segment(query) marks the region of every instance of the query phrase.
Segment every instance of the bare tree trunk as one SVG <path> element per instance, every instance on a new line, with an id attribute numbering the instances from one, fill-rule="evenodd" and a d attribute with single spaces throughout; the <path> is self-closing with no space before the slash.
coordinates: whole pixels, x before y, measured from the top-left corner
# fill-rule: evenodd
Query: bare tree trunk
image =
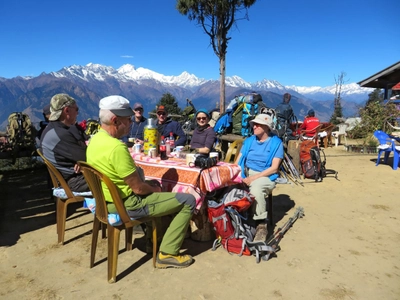
<path id="1" fill-rule="evenodd" d="M 224 113 L 225 111 L 225 69 L 225 55 L 221 55 L 220 60 L 220 114 Z"/>

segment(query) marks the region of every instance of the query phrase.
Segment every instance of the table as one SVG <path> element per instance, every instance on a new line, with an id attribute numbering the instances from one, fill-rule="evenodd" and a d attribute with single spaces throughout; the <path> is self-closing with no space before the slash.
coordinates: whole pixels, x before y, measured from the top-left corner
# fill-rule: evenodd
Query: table
<path id="1" fill-rule="evenodd" d="M 141 153 L 130 153 L 137 166 L 140 166 L 144 171 L 145 176 L 147 180 L 154 179 L 160 182 L 164 192 L 172 192 L 191 193 L 196 199 L 196 210 L 200 209 L 205 198 L 206 193 L 231 185 L 237 184 L 242 182 L 240 174 L 241 171 L 239 166 L 230 163 L 220 162 L 215 166 L 211 168 L 203 170 L 203 171 L 196 167 L 188 167 L 184 159 L 174 158 L 170 158 L 167 160 L 160 160 L 160 158 L 151 158 Z"/>

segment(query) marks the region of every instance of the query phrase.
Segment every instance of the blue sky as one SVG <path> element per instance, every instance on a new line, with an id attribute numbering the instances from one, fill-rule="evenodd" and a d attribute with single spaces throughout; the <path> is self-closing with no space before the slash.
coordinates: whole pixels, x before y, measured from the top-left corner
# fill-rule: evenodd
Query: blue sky
<path id="1" fill-rule="evenodd" d="M 209 39 L 202 29 L 175 10 L 176 0 L 147 0 L 143 1 L 121 0 L 108 1 L 62 0 L 1 0 L 0 5 L 0 77 L 11 78 L 17 76 L 36 76 L 43 72 L 57 71 L 66 66 L 96 63 L 117 68 L 125 64 L 146 68 L 165 75 L 178 75 L 185 71 L 206 79 L 219 79 L 219 62 L 209 43 Z M 264 79 L 276 80 L 284 85 L 311 86 L 329 86 L 335 83 L 334 78 L 343 71 L 347 74 L 346 79 L 348 83 L 360 81 L 393 64 L 400 61 L 400 46 L 399 19 L 397 15 L 398 3 L 394 0 L 337 0 L 333 1 L 309 0 L 298 1 L 290 0 L 274 1 L 258 0 L 249 10 L 249 21 L 240 19 L 230 32 L 231 40 L 228 46 L 226 66 L 227 76 L 237 75 L 250 83 Z"/>

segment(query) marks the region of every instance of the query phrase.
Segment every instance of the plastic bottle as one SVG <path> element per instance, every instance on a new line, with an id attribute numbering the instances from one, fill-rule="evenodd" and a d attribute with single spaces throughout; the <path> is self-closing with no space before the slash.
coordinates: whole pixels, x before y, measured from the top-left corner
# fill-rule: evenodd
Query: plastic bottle
<path id="1" fill-rule="evenodd" d="M 170 132 L 169 142 L 170 144 L 170 148 L 173 149 L 174 149 L 175 145 L 175 140 L 173 134 L 173 132 Z"/>
<path id="2" fill-rule="evenodd" d="M 170 141 L 168 137 L 165 138 L 166 150 L 166 155 L 169 156 L 171 152 L 171 148 Z"/>
<path id="3" fill-rule="evenodd" d="M 164 138 L 164 136 L 161 136 L 161 139 L 159 147 L 160 156 L 161 160 L 165 160 L 169 158 L 168 157 L 166 153 L 166 146 Z"/>

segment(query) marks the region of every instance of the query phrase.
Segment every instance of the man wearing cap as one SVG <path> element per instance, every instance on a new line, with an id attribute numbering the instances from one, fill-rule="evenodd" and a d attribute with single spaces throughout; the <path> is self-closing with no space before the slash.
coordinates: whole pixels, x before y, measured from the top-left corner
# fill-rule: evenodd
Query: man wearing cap
<path id="1" fill-rule="evenodd" d="M 315 117 L 315 111 L 312 109 L 310 109 L 307 114 L 307 115 L 304 120 L 304 121 L 298 130 L 299 130 L 300 133 L 302 129 L 303 130 L 307 131 L 304 136 L 304 137 L 309 138 L 313 138 L 316 132 L 316 128 L 320 125 L 320 123 L 319 119 Z"/>
<path id="2" fill-rule="evenodd" d="M 206 109 L 202 108 L 202 109 L 197 110 L 195 117 L 197 121 L 197 126 L 194 130 L 190 144 L 191 149 L 195 149 L 197 153 L 204 154 L 209 154 L 213 148 L 216 138 L 216 134 L 212 127 L 209 124 L 210 118 L 210 114 Z"/>
<path id="3" fill-rule="evenodd" d="M 258 114 L 256 118 L 250 121 L 254 134 L 245 139 L 239 155 L 235 162 L 241 167 L 241 174 L 243 182 L 249 186 L 251 194 L 255 195 L 255 202 L 253 205 L 253 218 L 257 226 L 254 241 L 258 241 L 265 242 L 267 235 L 267 213 L 265 196 L 269 194 L 275 187 L 275 181 L 278 177 L 279 167 L 284 155 L 282 140 L 271 132 L 273 121 L 270 115 L 264 114 Z"/>
<path id="4" fill-rule="evenodd" d="M 186 136 L 183 130 L 178 122 L 173 120 L 169 117 L 168 116 L 168 112 L 165 106 L 161 105 L 157 108 L 157 128 L 160 135 L 165 137 L 170 136 L 170 132 L 172 132 L 175 139 L 175 146 L 185 146 L 186 142 Z"/>
<path id="5" fill-rule="evenodd" d="M 135 143 L 139 143 L 143 145 L 144 141 L 143 142 L 144 138 L 143 134 L 144 132 L 144 128 L 146 125 L 147 117 L 146 119 L 143 115 L 144 110 L 142 104 L 140 103 L 135 103 L 133 107 L 134 115 L 132 118 L 132 122 L 128 138 L 133 138 L 135 139 Z"/>
<path id="6" fill-rule="evenodd" d="M 50 110 L 49 123 L 42 133 L 40 147 L 43 154 L 60 172 L 65 179 L 72 191 L 79 192 L 89 191 L 88 186 L 76 162 L 81 160 L 86 162 L 86 147 L 84 134 L 76 125 L 76 121 L 79 109 L 75 99 L 66 94 L 57 94 L 51 98 L 50 105 Z"/>
<path id="7" fill-rule="evenodd" d="M 151 185 L 144 181 L 130 154 L 126 145 L 119 140 L 123 136 L 129 133 L 133 112 L 129 105 L 129 101 L 122 96 L 109 96 L 100 100 L 99 105 L 100 110 L 99 115 L 101 123 L 101 128 L 98 133 L 91 138 L 87 151 L 87 159 L 88 163 L 109 177 L 117 187 L 128 213 L 131 218 L 158 217 L 169 215 L 175 215 L 162 240 L 156 263 L 156 268 L 166 268 L 170 267 L 181 268 L 189 266 L 193 261 L 191 255 L 180 255 L 179 251 L 183 241 L 196 204 L 194 196 L 190 194 L 162 192 L 159 186 Z M 108 203 L 107 208 L 110 213 L 115 213 L 116 209 L 109 191 L 105 188 L 103 192 Z"/>

